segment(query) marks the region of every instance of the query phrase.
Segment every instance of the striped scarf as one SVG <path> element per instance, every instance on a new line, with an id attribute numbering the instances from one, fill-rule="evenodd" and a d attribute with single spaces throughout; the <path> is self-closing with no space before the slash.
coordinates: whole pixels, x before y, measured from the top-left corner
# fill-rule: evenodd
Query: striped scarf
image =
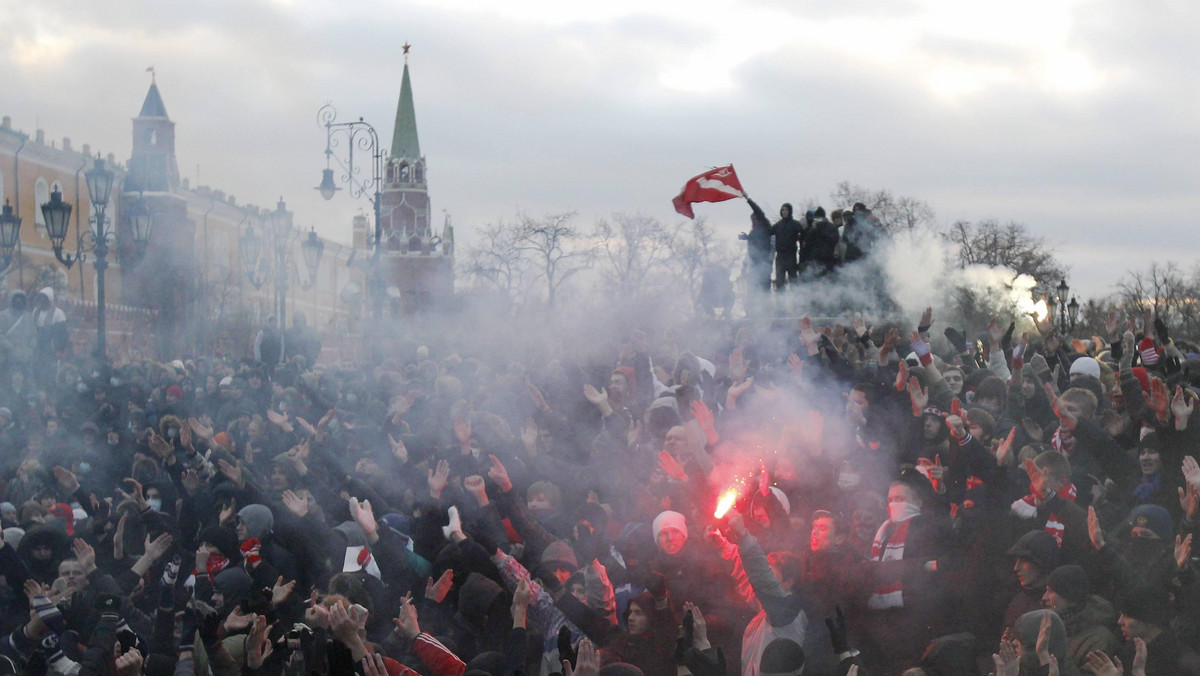
<path id="1" fill-rule="evenodd" d="M 903 559 L 908 528 L 912 518 L 896 523 L 888 520 L 880 527 L 873 541 L 871 551 L 871 560 L 880 562 L 889 561 L 899 561 Z M 876 610 L 904 607 L 902 583 L 898 566 L 894 575 L 881 576 L 880 582 L 875 587 L 868 601 L 868 607 Z"/>
<path id="2" fill-rule="evenodd" d="M 1052 437 L 1051 444 L 1053 448 L 1069 459 L 1073 452 L 1076 441 L 1071 431 L 1064 426 L 1060 425 Z"/>

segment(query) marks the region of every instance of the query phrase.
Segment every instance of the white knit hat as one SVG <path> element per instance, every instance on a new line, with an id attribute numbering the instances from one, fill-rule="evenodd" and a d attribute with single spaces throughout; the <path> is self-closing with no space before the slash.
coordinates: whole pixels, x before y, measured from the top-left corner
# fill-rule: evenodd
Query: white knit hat
<path id="1" fill-rule="evenodd" d="M 656 516 L 652 523 L 652 530 L 655 541 L 657 541 L 661 531 L 667 528 L 673 528 L 679 530 L 683 535 L 685 539 L 688 537 L 688 530 L 685 517 L 681 513 L 668 510 L 662 512 Z"/>
<path id="2" fill-rule="evenodd" d="M 1087 356 L 1078 357 L 1072 364 L 1069 373 L 1071 375 L 1079 374 L 1088 375 L 1099 378 L 1101 374 L 1099 363 L 1094 358 Z"/>

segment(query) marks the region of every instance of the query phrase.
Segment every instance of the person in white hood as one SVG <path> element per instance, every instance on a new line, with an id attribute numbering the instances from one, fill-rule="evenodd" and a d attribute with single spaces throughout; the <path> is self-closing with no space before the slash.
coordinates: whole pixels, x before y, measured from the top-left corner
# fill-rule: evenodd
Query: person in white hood
<path id="1" fill-rule="evenodd" d="M 38 336 L 38 358 L 46 365 L 51 365 L 69 348 L 69 335 L 67 329 L 67 318 L 63 310 L 55 304 L 55 293 L 52 287 L 47 286 L 39 291 L 34 300 L 34 312 L 33 316 Z"/>

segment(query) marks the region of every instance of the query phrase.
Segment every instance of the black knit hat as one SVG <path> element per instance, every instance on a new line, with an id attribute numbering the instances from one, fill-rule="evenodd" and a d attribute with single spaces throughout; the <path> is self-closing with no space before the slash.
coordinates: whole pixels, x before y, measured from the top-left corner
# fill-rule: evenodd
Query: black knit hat
<path id="1" fill-rule="evenodd" d="M 1054 570 L 1058 560 L 1058 544 L 1054 537 L 1049 533 L 1043 530 L 1037 530 L 1026 533 L 1007 551 L 1008 555 L 1028 560 L 1038 566 L 1043 573 Z"/>
<path id="2" fill-rule="evenodd" d="M 791 640 L 784 638 L 775 638 L 764 648 L 759 665 L 759 673 L 764 676 L 790 674 L 796 674 L 805 666 L 805 655 L 800 645 Z"/>
<path id="3" fill-rule="evenodd" d="M 1085 570 L 1077 565 L 1065 565 L 1057 568 L 1050 574 L 1047 580 L 1047 587 L 1066 600 L 1075 605 L 1081 605 L 1085 603 L 1090 593 L 1090 584 Z"/>

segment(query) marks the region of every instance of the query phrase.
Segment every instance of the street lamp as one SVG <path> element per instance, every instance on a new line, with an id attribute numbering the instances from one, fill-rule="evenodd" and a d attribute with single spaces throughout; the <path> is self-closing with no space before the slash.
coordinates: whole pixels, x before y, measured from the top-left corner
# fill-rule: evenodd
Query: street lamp
<path id="1" fill-rule="evenodd" d="M 6 199 L 0 217 L 0 270 L 6 269 L 11 264 L 15 249 L 19 241 L 19 233 L 22 219 L 15 215 L 9 202 Z"/>
<path id="2" fill-rule="evenodd" d="M 1075 297 L 1073 295 L 1067 306 L 1071 330 L 1074 330 L 1078 317 L 1080 306 Z"/>
<path id="3" fill-rule="evenodd" d="M 289 286 L 289 271 L 292 266 L 291 249 L 294 239 L 293 214 L 287 210 L 285 201 L 281 197 L 276 208 L 263 221 L 263 232 L 270 237 L 267 265 L 260 266 L 259 260 L 264 248 L 264 239 L 255 232 L 253 226 L 247 226 L 245 233 L 238 238 L 240 255 L 247 278 L 256 289 L 262 287 L 273 272 L 275 283 L 275 304 L 281 327 L 286 327 L 286 297 Z M 300 244 L 303 262 L 309 274 L 308 279 L 300 281 L 301 289 L 308 290 L 315 284 L 317 271 L 325 243 L 319 239 L 314 231 L 310 230 L 307 239 Z"/>
<path id="4" fill-rule="evenodd" d="M 1059 326 L 1061 334 L 1066 334 L 1068 330 L 1068 319 L 1067 315 L 1068 309 L 1068 301 L 1069 287 L 1064 277 L 1060 282 L 1057 288 L 1058 295 L 1057 298 L 1057 304 L 1059 311 Z"/>
<path id="5" fill-rule="evenodd" d="M 90 251 L 95 254 L 94 266 L 97 277 L 97 333 L 96 356 L 102 360 L 106 358 L 106 295 L 105 272 L 108 266 L 109 247 L 116 243 L 116 236 L 106 220 L 105 215 L 115 178 L 114 172 L 106 167 L 106 162 L 98 156 L 85 176 L 90 201 L 95 211 L 95 216 L 89 219 L 90 229 L 77 235 L 77 251 L 73 254 L 63 252 L 73 205 L 63 201 L 61 192 L 56 184 L 49 201 L 41 206 L 48 233 L 56 259 L 69 269 L 77 262 L 86 261 L 86 254 Z M 132 234 L 137 253 L 121 263 L 133 265 L 140 261 L 148 244 L 153 223 L 153 214 L 147 206 L 144 197 L 140 197 L 131 213 Z"/>
<path id="6" fill-rule="evenodd" d="M 318 123 L 326 129 L 327 138 L 325 153 L 327 166 L 323 171 L 321 184 L 316 188 L 325 200 L 331 200 L 339 189 L 334 180 L 334 170 L 329 165 L 335 161 L 343 171 L 342 179 L 349 186 L 351 197 L 358 198 L 372 191 L 370 199 L 373 205 L 375 225 L 373 241 L 374 251 L 368 274 L 370 288 L 374 306 L 373 313 L 377 321 L 382 318 L 383 301 L 385 294 L 381 261 L 382 246 L 381 195 L 383 172 L 383 152 L 375 128 L 360 117 L 357 121 L 337 122 L 337 111 L 331 104 L 327 104 L 318 110 Z M 371 177 L 369 181 L 361 176 L 362 167 L 355 164 L 355 150 L 371 153 Z M 334 150 L 343 140 L 346 144 L 345 158 L 338 157 Z"/>

